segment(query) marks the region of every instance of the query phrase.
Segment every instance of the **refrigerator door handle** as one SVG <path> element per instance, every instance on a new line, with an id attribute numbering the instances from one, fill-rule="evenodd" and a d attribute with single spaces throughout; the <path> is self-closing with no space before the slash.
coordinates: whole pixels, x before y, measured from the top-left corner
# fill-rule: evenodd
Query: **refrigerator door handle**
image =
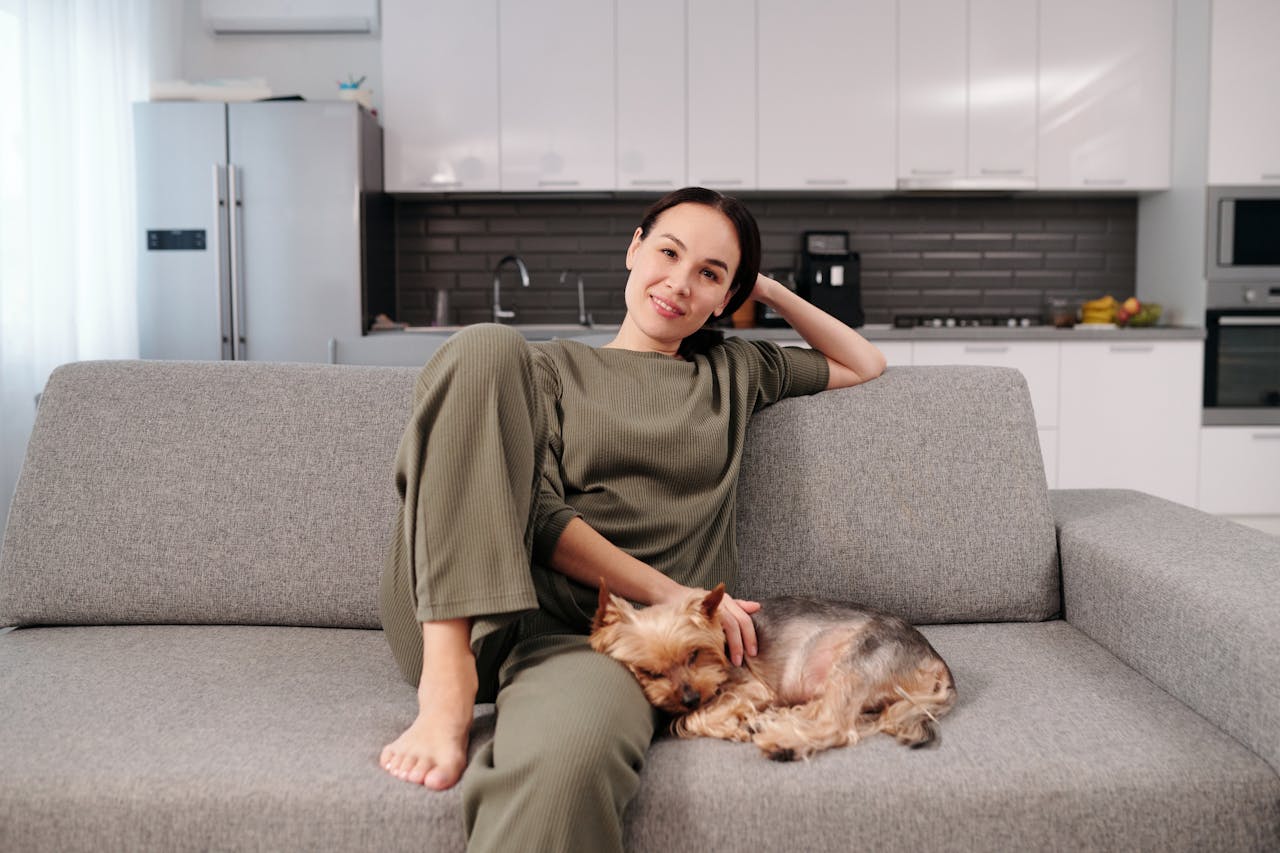
<path id="1" fill-rule="evenodd" d="M 236 360 L 243 360 L 247 359 L 244 317 L 244 293 L 242 199 L 241 178 L 238 166 L 227 164 L 230 223 L 229 231 L 230 245 L 232 340 L 232 357 Z"/>
<path id="2" fill-rule="evenodd" d="M 223 360 L 233 359 L 232 340 L 232 330 L 229 312 L 231 283 L 229 279 L 230 269 L 226 262 L 227 254 L 228 211 L 226 187 L 227 178 L 225 167 L 215 162 L 213 166 L 214 231 L 213 252 L 219 323 L 221 338 L 221 356 Z"/>

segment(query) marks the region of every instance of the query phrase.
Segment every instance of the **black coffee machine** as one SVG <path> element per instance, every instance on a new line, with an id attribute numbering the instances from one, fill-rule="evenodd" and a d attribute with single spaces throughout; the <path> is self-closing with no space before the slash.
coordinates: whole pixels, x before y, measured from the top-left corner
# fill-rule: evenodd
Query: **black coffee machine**
<path id="1" fill-rule="evenodd" d="M 861 301 L 860 278 L 860 261 L 858 253 L 849 250 L 849 237 L 847 232 L 824 232 L 810 231 L 803 234 L 802 265 L 797 292 L 807 300 L 851 327 L 861 327 L 865 320 Z"/>

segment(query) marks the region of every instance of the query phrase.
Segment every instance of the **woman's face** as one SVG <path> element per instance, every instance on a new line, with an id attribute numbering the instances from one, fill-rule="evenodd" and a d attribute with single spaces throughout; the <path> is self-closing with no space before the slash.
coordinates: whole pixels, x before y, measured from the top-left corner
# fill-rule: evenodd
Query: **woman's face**
<path id="1" fill-rule="evenodd" d="M 636 230 L 627 253 L 627 267 L 630 272 L 625 293 L 628 316 L 647 337 L 656 342 L 678 342 L 702 327 L 709 318 L 722 312 L 731 295 L 730 284 L 741 256 L 736 231 L 728 218 L 717 210 L 697 203 L 683 203 L 664 211 L 654 223 L 648 236 L 642 239 L 640 229 Z"/>

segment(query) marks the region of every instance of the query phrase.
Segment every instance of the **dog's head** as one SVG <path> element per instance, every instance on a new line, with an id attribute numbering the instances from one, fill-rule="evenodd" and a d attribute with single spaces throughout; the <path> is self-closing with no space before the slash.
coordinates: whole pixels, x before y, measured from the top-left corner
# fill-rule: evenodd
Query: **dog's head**
<path id="1" fill-rule="evenodd" d="M 635 676 L 653 706 L 673 714 L 683 714 L 698 708 L 712 698 L 727 679 L 731 668 L 724 651 L 725 635 L 714 616 L 725 592 L 723 583 L 707 594 L 695 593 L 679 603 L 652 606 L 639 611 L 624 599 L 610 594 L 602 580 L 599 603 L 590 637 L 591 647 L 623 663 Z"/>

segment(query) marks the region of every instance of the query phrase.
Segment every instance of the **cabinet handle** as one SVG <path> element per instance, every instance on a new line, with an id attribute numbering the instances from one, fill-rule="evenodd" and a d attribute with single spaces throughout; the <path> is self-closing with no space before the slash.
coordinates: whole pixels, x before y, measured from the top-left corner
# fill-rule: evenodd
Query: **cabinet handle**
<path id="1" fill-rule="evenodd" d="M 1123 352 L 1138 353 L 1151 353 L 1154 349 L 1154 344 L 1112 344 L 1109 351 L 1119 353 Z"/>
<path id="2" fill-rule="evenodd" d="M 646 187 L 668 187 L 673 186 L 674 182 L 670 180 L 644 179 L 635 179 L 630 181 L 631 186 Z"/>
<path id="3" fill-rule="evenodd" d="M 1260 433 L 1252 433 L 1252 440 L 1280 440 L 1280 431 L 1276 432 Z"/>
<path id="4" fill-rule="evenodd" d="M 820 179 L 811 178 L 805 180 L 805 184 L 811 186 L 838 186 L 845 185 L 849 183 L 848 179 L 842 178 L 832 178 Z"/>
<path id="5" fill-rule="evenodd" d="M 979 173 L 985 176 L 1020 176 L 1025 174 L 1025 169 L 1020 168 L 1008 169 L 998 169 L 982 168 Z"/>
<path id="6" fill-rule="evenodd" d="M 977 354 L 985 353 L 1000 354 L 1007 353 L 1010 347 L 1006 345 L 966 345 L 963 352 Z"/>
<path id="7" fill-rule="evenodd" d="M 704 179 L 695 183 L 706 186 L 710 185 L 735 186 L 741 185 L 745 182 L 741 179 Z"/>
<path id="8" fill-rule="evenodd" d="M 954 174 L 954 170 L 950 169 L 919 169 L 913 168 L 910 173 L 917 176 L 940 177 L 950 176 Z"/>
<path id="9" fill-rule="evenodd" d="M 579 185 L 581 181 L 575 180 L 539 180 L 537 184 L 541 187 L 575 187 Z"/>
<path id="10" fill-rule="evenodd" d="M 1115 186 L 1124 186 L 1127 181 L 1122 178 L 1085 178 L 1082 183 L 1086 186 L 1108 187 Z"/>
<path id="11" fill-rule="evenodd" d="M 1276 172 L 1269 172 L 1261 174 L 1261 179 L 1270 181 L 1275 180 L 1280 180 L 1280 173 Z"/>

